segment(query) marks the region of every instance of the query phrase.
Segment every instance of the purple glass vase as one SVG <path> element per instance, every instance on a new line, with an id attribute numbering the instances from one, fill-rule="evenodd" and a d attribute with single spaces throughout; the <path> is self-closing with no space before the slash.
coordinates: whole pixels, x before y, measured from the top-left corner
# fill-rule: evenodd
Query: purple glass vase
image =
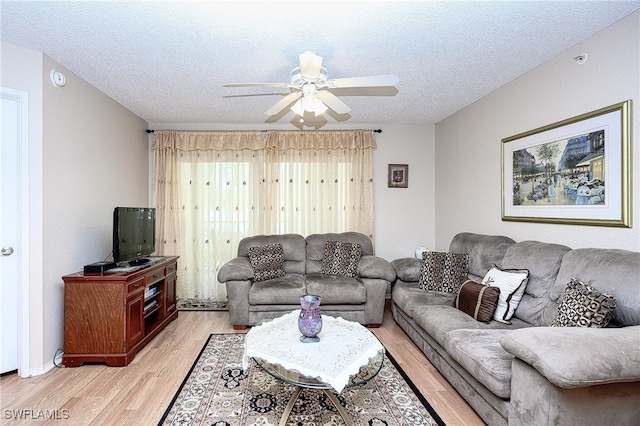
<path id="1" fill-rule="evenodd" d="M 306 295 L 300 297 L 301 309 L 298 320 L 298 326 L 299 330 L 302 334 L 300 341 L 305 343 L 316 342 L 320 340 L 317 336 L 320 332 L 322 328 L 322 319 L 319 308 L 322 298 L 318 295 Z"/>

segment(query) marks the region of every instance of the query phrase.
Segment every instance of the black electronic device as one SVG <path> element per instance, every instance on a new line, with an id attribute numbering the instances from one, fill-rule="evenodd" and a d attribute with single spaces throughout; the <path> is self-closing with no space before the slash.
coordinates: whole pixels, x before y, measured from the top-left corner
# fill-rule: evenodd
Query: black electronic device
<path id="1" fill-rule="evenodd" d="M 114 262 L 95 262 L 97 263 L 89 264 L 84 266 L 84 273 L 103 273 L 109 270 L 110 269 L 114 268 L 118 265 Z"/>
<path id="2" fill-rule="evenodd" d="M 122 207 L 116 207 L 114 210 L 113 223 L 113 257 L 115 262 L 128 262 L 132 265 L 140 265 L 148 262 L 145 258 L 152 254 L 155 250 L 155 234 L 156 212 L 154 208 Z"/>

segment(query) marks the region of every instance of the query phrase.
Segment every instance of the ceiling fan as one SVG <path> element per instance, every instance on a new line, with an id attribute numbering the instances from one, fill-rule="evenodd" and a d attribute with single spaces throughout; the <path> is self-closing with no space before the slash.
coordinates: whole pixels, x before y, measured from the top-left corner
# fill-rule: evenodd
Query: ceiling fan
<path id="1" fill-rule="evenodd" d="M 290 83 L 227 83 L 222 87 L 266 87 L 289 88 L 291 92 L 284 97 L 265 112 L 265 115 L 271 116 L 279 113 L 289 106 L 297 115 L 302 116 L 305 111 L 313 113 L 317 116 L 322 114 L 329 108 L 338 114 L 346 114 L 352 109 L 329 90 L 334 89 L 377 87 L 393 87 L 400 81 L 396 75 L 385 75 L 329 79 L 326 69 L 322 66 L 323 58 L 313 52 L 307 51 L 299 55 L 299 66 L 290 71 Z"/>

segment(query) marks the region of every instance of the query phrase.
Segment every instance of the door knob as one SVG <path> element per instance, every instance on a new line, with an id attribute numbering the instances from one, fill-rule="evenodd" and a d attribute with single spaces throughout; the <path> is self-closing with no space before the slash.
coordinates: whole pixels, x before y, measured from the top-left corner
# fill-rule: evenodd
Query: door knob
<path id="1" fill-rule="evenodd" d="M 9 256 L 13 254 L 14 252 L 14 251 L 13 247 L 7 246 L 8 247 L 3 247 L 0 252 L 1 255 L 4 256 Z"/>

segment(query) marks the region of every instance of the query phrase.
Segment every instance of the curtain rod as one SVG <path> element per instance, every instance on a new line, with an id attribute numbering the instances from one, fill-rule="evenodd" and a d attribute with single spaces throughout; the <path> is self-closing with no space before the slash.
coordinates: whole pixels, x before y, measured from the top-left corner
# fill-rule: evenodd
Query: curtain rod
<path id="1" fill-rule="evenodd" d="M 383 131 L 380 129 L 376 129 L 372 131 L 375 133 L 380 133 Z M 154 130 L 150 129 L 148 129 L 147 128 L 146 133 L 151 134 L 149 133 L 154 133 Z M 261 130 L 261 132 L 265 132 L 268 130 Z"/>

